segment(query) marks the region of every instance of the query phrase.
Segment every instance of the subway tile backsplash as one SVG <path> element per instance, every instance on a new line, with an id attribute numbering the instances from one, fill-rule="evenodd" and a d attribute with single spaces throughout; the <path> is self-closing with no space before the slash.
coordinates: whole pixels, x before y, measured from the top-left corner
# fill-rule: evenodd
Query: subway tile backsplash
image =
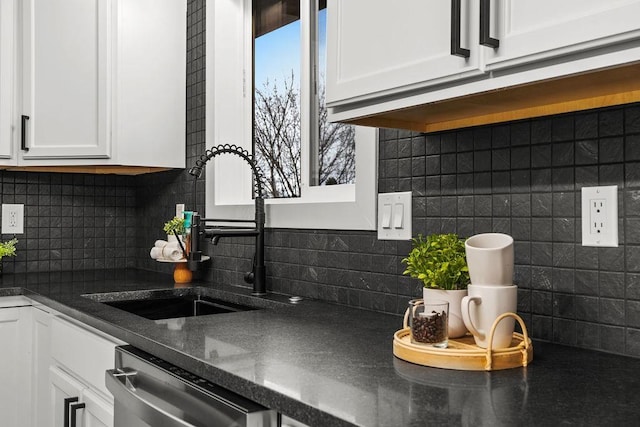
<path id="1" fill-rule="evenodd" d="M 463 236 L 492 231 L 509 233 L 515 237 L 516 281 L 519 287 L 518 309 L 534 338 L 569 345 L 640 357 L 640 103 L 624 106 L 431 134 L 388 129 L 380 129 L 378 177 L 379 192 L 413 191 L 413 233 L 456 232 Z M 172 267 L 151 261 L 147 252 L 155 239 L 162 238 L 162 224 L 173 215 L 176 202 L 186 203 L 189 209 L 204 209 L 204 177 L 195 184 L 185 171 L 174 171 L 135 177 L 76 175 L 0 171 L 3 203 L 26 203 L 26 224 L 16 259 L 4 259 L 4 273 L 77 269 L 136 267 L 169 273 Z M 378 241 L 375 232 L 355 231 L 269 229 L 266 236 L 267 289 L 383 312 L 401 314 L 409 298 L 420 295 L 420 284 L 404 275 L 401 260 L 410 249 L 410 242 Z M 204 0 L 188 1 L 187 165 L 191 165 L 205 149 Z M 595 185 L 619 185 L 619 248 L 582 248 L 580 188 Z M 250 269 L 253 250 L 252 239 L 232 238 L 206 248 L 213 258 L 210 268 L 201 275 L 205 281 L 244 284 L 242 275 Z"/>

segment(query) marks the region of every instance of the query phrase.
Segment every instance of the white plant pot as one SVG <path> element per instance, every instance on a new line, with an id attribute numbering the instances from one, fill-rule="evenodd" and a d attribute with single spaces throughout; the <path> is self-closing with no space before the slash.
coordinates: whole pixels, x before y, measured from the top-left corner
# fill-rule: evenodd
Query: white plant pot
<path id="1" fill-rule="evenodd" d="M 449 305 L 448 334 L 450 338 L 458 338 L 464 336 L 468 331 L 464 323 L 461 312 L 462 299 L 467 295 L 467 290 L 445 290 L 439 289 L 423 288 L 423 297 L 424 301 L 437 300 L 447 301 Z"/>
<path id="2" fill-rule="evenodd" d="M 172 234 L 168 234 L 167 237 L 167 242 L 171 243 L 173 242 L 177 242 L 178 240 L 176 236 Z M 184 239 L 182 235 L 179 235 L 180 239 L 181 242 L 184 243 Z"/>

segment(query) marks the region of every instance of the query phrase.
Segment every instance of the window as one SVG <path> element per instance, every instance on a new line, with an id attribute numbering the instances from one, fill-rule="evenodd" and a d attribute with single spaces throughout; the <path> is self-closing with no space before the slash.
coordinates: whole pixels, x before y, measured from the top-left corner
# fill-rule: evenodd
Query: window
<path id="1" fill-rule="evenodd" d="M 327 122 L 324 101 L 324 77 L 326 42 L 326 7 L 324 1 L 276 0 L 218 0 L 207 5 L 207 124 L 207 147 L 225 143 L 235 144 L 253 152 L 268 181 L 267 227 L 351 229 L 375 229 L 377 130 Z M 207 217 L 228 218 L 252 218 L 253 203 L 251 199 L 252 181 L 248 167 L 238 158 L 219 156 L 207 164 Z"/>
<path id="2" fill-rule="evenodd" d="M 309 146 L 309 186 L 351 184 L 355 182 L 355 126 L 341 123 L 328 123 L 325 103 L 326 47 L 326 1 L 319 1 L 317 13 L 311 11 L 308 21 L 310 48 L 304 52 L 310 65 L 310 73 L 305 73 L 301 70 L 302 20 L 300 14 L 300 0 L 253 0 L 253 61 L 254 103 L 254 152 L 259 165 L 266 175 L 266 190 L 268 197 L 299 197 L 301 193 L 302 172 L 301 161 L 301 146 Z M 309 103 L 308 108 L 301 110 L 302 86 L 310 90 L 304 97 Z M 306 133 L 301 132 L 301 121 L 310 124 Z M 308 85 L 300 84 L 308 78 Z"/>

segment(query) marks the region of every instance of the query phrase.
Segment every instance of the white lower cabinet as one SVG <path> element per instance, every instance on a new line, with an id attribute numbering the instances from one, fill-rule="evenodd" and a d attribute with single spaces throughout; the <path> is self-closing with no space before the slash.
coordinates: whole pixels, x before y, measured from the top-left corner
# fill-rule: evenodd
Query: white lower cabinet
<path id="1" fill-rule="evenodd" d="M 50 384 L 51 406 L 53 410 L 51 420 L 53 427 L 68 427 L 74 425 L 80 427 L 102 427 L 113 426 L 113 403 L 107 401 L 57 366 L 51 366 L 49 374 Z"/>
<path id="2" fill-rule="evenodd" d="M 112 337 L 75 322 L 68 321 L 58 316 L 52 316 L 50 329 L 51 349 L 51 361 L 49 371 L 50 408 L 54 427 L 70 426 L 87 427 L 113 426 L 113 398 L 105 386 L 105 371 L 114 367 L 115 346 L 125 344 Z"/>
<path id="3" fill-rule="evenodd" d="M 114 425 L 114 406 L 113 401 L 107 401 L 103 399 L 98 395 L 89 389 L 85 389 L 83 392 L 82 401 L 86 404 L 84 414 L 82 418 L 84 427 L 105 427 Z"/>
<path id="4" fill-rule="evenodd" d="M 0 427 L 113 427 L 113 397 L 105 387 L 105 371 L 114 367 L 115 347 L 124 343 L 87 325 L 72 320 L 25 297 L 0 297 Z"/>
<path id="5" fill-rule="evenodd" d="M 51 336 L 50 332 L 51 320 L 51 313 L 32 306 L 32 343 L 33 349 L 31 369 L 33 379 L 32 384 L 31 400 L 32 408 L 32 427 L 51 426 L 51 402 L 49 386 L 49 370 L 51 363 Z"/>
<path id="6" fill-rule="evenodd" d="M 73 403 L 78 404 L 83 390 L 83 385 L 61 369 L 55 366 L 51 366 L 49 372 L 49 378 L 52 414 L 51 415 L 52 426 L 57 427 L 69 427 L 70 423 L 69 420 L 72 414 L 77 419 L 79 411 L 82 416 L 84 411 L 80 410 L 72 410 L 71 405 Z"/>
<path id="7" fill-rule="evenodd" d="M 30 336 L 31 321 L 30 317 L 32 308 L 28 306 L 10 307 L 0 308 L 0 424 L 6 426 L 25 427 L 31 425 L 31 412 L 29 395 L 31 388 L 31 371 L 29 366 L 31 351 L 31 341 L 23 338 Z"/>

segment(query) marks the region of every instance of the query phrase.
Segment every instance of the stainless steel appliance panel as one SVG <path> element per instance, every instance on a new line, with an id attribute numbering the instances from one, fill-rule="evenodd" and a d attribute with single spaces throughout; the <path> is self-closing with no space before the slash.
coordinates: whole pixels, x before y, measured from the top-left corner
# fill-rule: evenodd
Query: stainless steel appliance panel
<path id="1" fill-rule="evenodd" d="M 114 426 L 119 427 L 178 427 L 217 426 L 258 427 L 277 426 L 277 412 L 260 405 L 131 346 L 121 346 L 116 348 L 116 369 L 106 371 L 106 381 L 107 387 L 114 397 Z"/>

